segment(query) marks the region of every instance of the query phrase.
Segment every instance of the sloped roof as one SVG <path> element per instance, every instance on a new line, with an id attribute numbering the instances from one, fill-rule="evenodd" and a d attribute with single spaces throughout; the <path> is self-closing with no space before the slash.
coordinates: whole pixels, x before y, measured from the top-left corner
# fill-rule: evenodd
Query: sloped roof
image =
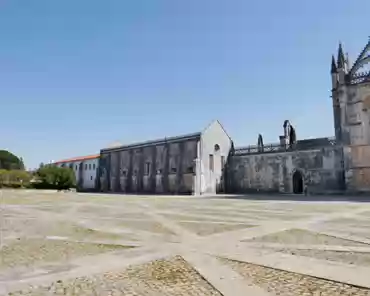
<path id="1" fill-rule="evenodd" d="M 198 133 L 194 133 L 182 135 L 174 137 L 163 138 L 159 139 L 141 142 L 115 147 L 102 149 L 101 152 L 105 152 L 117 150 L 116 151 L 131 149 L 135 149 L 150 146 L 160 145 L 161 144 L 177 142 L 185 140 L 195 139 L 200 137 L 201 136 L 201 132 L 196 132 Z"/>
<path id="2" fill-rule="evenodd" d="M 99 158 L 100 156 L 99 154 L 95 154 L 95 155 L 84 156 L 71 158 L 58 161 L 54 162 L 55 164 L 66 163 L 72 162 L 81 161 L 89 160 Z"/>

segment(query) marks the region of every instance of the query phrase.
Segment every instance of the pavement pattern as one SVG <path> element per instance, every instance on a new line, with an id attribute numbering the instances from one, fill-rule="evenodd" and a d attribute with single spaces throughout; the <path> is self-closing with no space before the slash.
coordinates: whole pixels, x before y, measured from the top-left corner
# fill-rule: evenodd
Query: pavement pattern
<path id="1" fill-rule="evenodd" d="M 370 295 L 370 203 L 341 201 L 318 201 L 324 197 L 312 197 L 310 201 L 291 201 L 278 196 L 269 200 L 236 199 L 228 196 L 213 198 L 182 196 L 134 196 L 22 190 L 1 190 L 0 198 L 0 295 L 27 295 L 31 296 L 56 295 L 114 295 L 213 295 L 217 296 L 262 295 Z"/>

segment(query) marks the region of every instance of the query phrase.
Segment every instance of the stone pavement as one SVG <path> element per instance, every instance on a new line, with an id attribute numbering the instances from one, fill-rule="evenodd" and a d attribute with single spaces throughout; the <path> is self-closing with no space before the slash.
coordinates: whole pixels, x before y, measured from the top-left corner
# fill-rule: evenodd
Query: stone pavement
<path id="1" fill-rule="evenodd" d="M 226 198 L 199 198 L 187 196 L 178 197 L 103 195 L 33 191 L 17 191 L 5 190 L 0 192 L 0 228 L 1 232 L 0 269 L 0 295 L 219 295 L 231 296 L 252 295 L 370 295 L 370 204 L 345 201 L 327 201 L 242 200 Z"/>

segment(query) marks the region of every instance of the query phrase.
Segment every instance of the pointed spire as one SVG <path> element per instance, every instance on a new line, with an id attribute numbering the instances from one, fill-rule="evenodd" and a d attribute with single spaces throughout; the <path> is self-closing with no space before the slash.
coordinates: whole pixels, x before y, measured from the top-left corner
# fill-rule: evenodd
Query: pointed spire
<path id="1" fill-rule="evenodd" d="M 345 58 L 343 50 L 342 45 L 343 44 L 339 43 L 338 53 L 338 57 L 337 61 L 338 69 L 343 69 L 345 66 Z"/>
<path id="2" fill-rule="evenodd" d="M 331 70 L 332 75 L 333 73 L 337 73 L 337 68 L 335 60 L 334 55 L 332 55 Z"/>

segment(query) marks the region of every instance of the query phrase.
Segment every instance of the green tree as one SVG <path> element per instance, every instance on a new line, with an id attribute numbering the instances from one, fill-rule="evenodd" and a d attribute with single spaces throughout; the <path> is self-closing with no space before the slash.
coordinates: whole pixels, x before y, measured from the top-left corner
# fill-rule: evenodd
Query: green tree
<path id="1" fill-rule="evenodd" d="M 75 176 L 73 170 L 69 168 L 65 168 L 54 166 L 43 166 L 38 169 L 37 174 L 39 181 L 37 187 L 45 189 L 49 189 L 66 190 L 72 188 L 76 186 L 75 180 Z"/>
<path id="2" fill-rule="evenodd" d="M 23 160 L 10 152 L 5 150 L 0 150 L 0 169 L 11 170 L 24 170 L 24 165 Z"/>

